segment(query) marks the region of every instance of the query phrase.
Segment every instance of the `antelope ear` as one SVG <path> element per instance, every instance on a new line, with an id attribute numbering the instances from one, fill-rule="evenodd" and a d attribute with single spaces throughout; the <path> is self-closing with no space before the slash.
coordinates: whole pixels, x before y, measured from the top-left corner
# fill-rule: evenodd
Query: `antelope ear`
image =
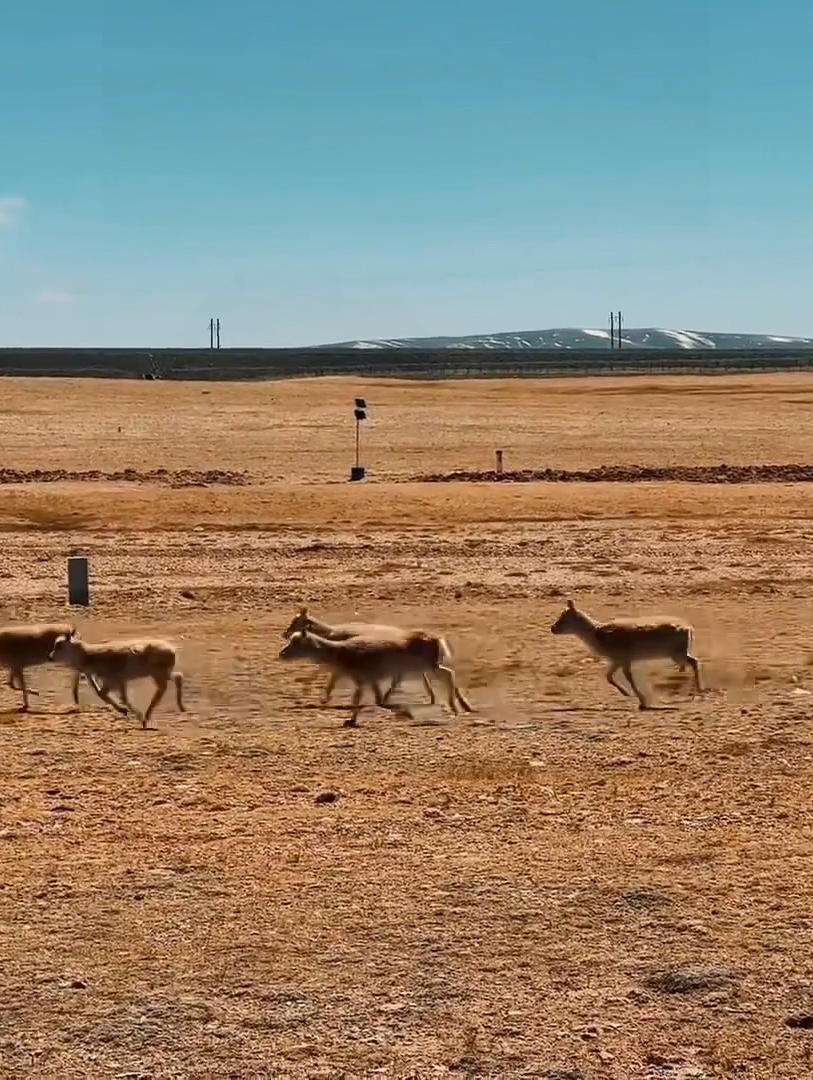
<path id="1" fill-rule="evenodd" d="M 572 610 L 576 607 L 572 599 L 568 599 L 567 601 L 567 605 L 568 609 Z"/>
<path id="2" fill-rule="evenodd" d="M 299 615 L 303 617 L 308 615 L 307 614 L 307 608 L 306 606 L 302 606 L 299 611 Z"/>

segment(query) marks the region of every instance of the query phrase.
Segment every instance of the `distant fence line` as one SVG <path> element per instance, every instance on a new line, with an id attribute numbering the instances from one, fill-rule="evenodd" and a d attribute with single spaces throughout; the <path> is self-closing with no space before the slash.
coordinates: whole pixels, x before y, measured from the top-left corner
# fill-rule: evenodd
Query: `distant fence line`
<path id="1" fill-rule="evenodd" d="M 0 376 L 131 378 L 154 378 L 174 380 L 237 381 L 330 376 L 382 377 L 427 379 L 522 377 L 546 377 L 571 375 L 654 374 L 704 374 L 813 370 L 813 349 L 691 350 L 567 350 L 380 349 L 372 350 L 274 349 L 6 349 L 0 349 Z"/>

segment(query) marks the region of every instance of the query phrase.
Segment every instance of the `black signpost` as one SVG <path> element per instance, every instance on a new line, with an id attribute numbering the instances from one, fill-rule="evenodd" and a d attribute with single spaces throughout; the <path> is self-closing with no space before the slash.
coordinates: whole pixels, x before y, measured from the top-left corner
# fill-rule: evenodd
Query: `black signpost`
<path id="1" fill-rule="evenodd" d="M 355 465 L 351 467 L 350 478 L 351 481 L 357 481 L 365 478 L 365 468 L 360 465 L 360 428 L 361 422 L 367 419 L 367 407 L 365 399 L 361 398 L 356 398 L 354 402 L 355 434 Z"/>

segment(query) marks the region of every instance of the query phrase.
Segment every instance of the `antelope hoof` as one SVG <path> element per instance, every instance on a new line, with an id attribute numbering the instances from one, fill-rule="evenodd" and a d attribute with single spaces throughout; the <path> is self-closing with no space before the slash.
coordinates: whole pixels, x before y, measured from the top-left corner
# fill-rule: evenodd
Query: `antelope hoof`
<path id="1" fill-rule="evenodd" d="M 358 724 L 355 717 L 351 717 L 344 721 L 342 726 L 346 728 L 357 728 Z"/>

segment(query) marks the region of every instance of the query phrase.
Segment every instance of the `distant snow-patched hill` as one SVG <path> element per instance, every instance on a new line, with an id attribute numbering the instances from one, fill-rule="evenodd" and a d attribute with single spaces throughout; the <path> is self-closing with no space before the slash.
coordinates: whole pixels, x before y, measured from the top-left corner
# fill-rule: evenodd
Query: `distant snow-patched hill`
<path id="1" fill-rule="evenodd" d="M 510 349 L 610 349 L 610 329 L 578 328 L 561 328 L 537 331 L 511 332 L 455 337 L 408 338 L 348 341 L 322 347 L 362 349 L 487 349 L 501 350 Z M 783 348 L 813 348 L 813 338 L 646 328 L 630 329 L 624 328 L 622 332 L 622 347 L 656 349 L 710 349 L 737 350 Z"/>

